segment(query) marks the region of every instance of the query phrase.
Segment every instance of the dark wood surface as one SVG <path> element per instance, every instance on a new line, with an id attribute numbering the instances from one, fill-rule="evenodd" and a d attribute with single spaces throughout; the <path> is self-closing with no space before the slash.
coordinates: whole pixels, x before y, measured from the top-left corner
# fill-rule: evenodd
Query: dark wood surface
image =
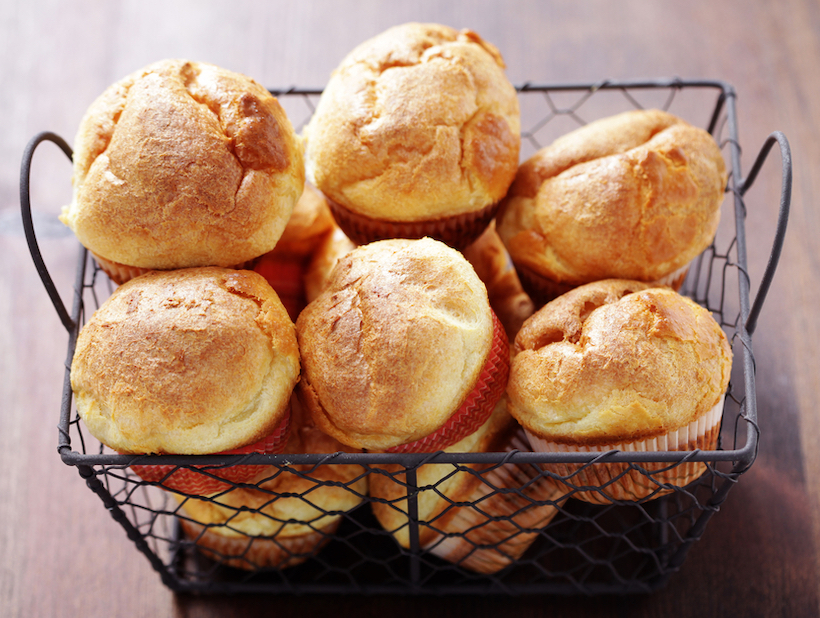
<path id="1" fill-rule="evenodd" d="M 2 616 L 197 616 L 308 615 L 404 616 L 431 615 L 815 616 L 820 610 L 817 556 L 820 536 L 820 384 L 817 355 L 820 284 L 820 134 L 820 4 L 816 0 L 651 2 L 428 1 L 409 3 L 366 1 L 232 2 L 118 2 L 11 0 L 0 5 L 0 209 L 0 608 Z M 759 456 L 666 588 L 649 596 L 617 598 L 532 597 L 520 598 L 273 597 L 188 597 L 170 593 L 72 468 L 63 465 L 56 453 L 57 421 L 67 337 L 31 264 L 19 219 L 18 184 L 20 156 L 30 136 L 49 129 L 71 140 L 84 109 L 108 84 L 152 61 L 170 56 L 207 61 L 251 75 L 266 86 L 322 86 L 336 63 L 352 46 L 392 25 L 408 21 L 433 21 L 476 30 L 502 50 L 513 83 L 678 76 L 722 79 L 735 85 L 746 168 L 771 130 L 782 130 L 791 142 L 794 160 L 794 193 L 791 220 L 781 264 L 755 334 L 758 403 L 762 436 Z M 77 243 L 55 217 L 70 197 L 69 166 L 55 147 L 41 149 L 32 195 L 43 254 L 63 294 L 70 294 Z M 747 229 L 753 290 L 764 268 L 773 233 L 780 179 L 778 161 L 766 167 L 750 198 Z"/>

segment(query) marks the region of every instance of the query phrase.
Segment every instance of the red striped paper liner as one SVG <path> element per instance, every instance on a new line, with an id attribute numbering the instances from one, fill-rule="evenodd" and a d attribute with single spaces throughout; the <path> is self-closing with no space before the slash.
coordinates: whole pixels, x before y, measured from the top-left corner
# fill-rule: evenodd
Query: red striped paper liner
<path id="1" fill-rule="evenodd" d="M 505 391 L 510 371 L 510 361 L 509 344 L 506 333 L 494 312 L 491 311 L 493 324 L 493 336 L 490 351 L 475 386 L 456 412 L 440 428 L 428 435 L 417 440 L 386 449 L 389 453 L 424 453 L 435 452 L 459 441 L 474 432 L 484 424 L 492 413 L 495 406 Z"/>
<path id="2" fill-rule="evenodd" d="M 295 322 L 299 314 L 306 305 L 305 293 L 303 279 L 305 271 L 305 265 L 296 259 L 267 254 L 262 256 L 255 262 L 253 270 L 265 278 L 285 307 L 291 319 Z"/>
<path id="3" fill-rule="evenodd" d="M 179 468 L 173 465 L 134 465 L 130 468 L 145 481 L 161 484 L 163 488 L 185 494 L 205 496 L 222 492 L 230 488 L 232 483 L 240 483 L 252 480 L 257 474 L 261 466 L 242 464 L 228 467 L 210 466 L 192 466 L 188 468 Z M 273 432 L 258 442 L 247 446 L 218 453 L 228 455 L 253 453 L 276 454 L 283 452 L 288 440 L 290 428 L 290 406 L 288 406 L 285 416 Z"/>

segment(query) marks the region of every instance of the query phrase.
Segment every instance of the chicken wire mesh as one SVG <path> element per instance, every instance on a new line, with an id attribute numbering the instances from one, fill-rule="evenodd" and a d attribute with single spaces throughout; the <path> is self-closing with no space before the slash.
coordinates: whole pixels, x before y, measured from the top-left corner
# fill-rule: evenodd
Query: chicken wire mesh
<path id="1" fill-rule="evenodd" d="M 57 136 L 42 134 L 29 145 L 21 178 L 21 204 L 32 256 L 70 336 L 58 441 L 61 458 L 77 470 L 171 589 L 198 592 L 489 594 L 649 592 L 661 586 L 677 570 L 734 483 L 755 460 L 758 438 L 750 329 L 744 328 L 750 312 L 744 231 L 746 185 L 740 172 L 733 89 L 723 82 L 671 80 L 556 85 L 525 84 L 518 87 L 522 116 L 522 160 L 559 136 L 592 120 L 630 109 L 664 108 L 713 133 L 731 171 L 720 228 L 713 244 L 693 264 L 681 291 L 711 311 L 732 342 L 736 361 L 725 403 L 717 451 L 700 452 L 549 454 L 532 452 L 519 434 L 507 452 L 408 454 L 355 453 L 185 456 L 156 455 L 136 457 L 116 454 L 88 435 L 73 406 L 69 375 L 74 343 L 85 318 L 112 293 L 114 286 L 84 249 L 80 249 L 72 311 L 64 308 L 39 254 L 28 205 L 28 174 L 34 147 L 43 140 L 56 141 L 70 158 L 70 148 Z M 211 475 L 239 462 L 259 466 L 260 476 L 251 484 L 228 484 L 223 492 L 206 498 L 169 492 L 162 482 L 147 482 L 134 472 L 131 465 L 171 465 L 170 471 L 197 465 L 200 474 Z M 298 130 L 308 121 L 322 91 L 295 88 L 274 91 Z M 611 489 L 630 476 L 650 486 L 650 497 L 635 501 L 612 499 Z M 585 471 L 610 471 L 601 488 L 584 486 Z M 682 470 L 694 470 L 695 480 L 681 488 L 668 480 Z M 193 513 L 213 513 L 204 525 Z M 249 502 L 233 499 L 244 492 L 254 497 Z M 253 527 L 251 515 L 262 518 L 265 525 Z M 590 492 L 600 504 L 581 499 Z"/>

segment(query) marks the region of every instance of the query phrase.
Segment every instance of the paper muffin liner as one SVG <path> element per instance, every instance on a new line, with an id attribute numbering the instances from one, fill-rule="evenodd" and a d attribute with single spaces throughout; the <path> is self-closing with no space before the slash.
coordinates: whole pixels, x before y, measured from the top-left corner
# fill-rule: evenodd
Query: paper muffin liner
<path id="1" fill-rule="evenodd" d="M 477 211 L 422 221 L 394 221 L 372 218 L 355 212 L 326 197 L 328 203 L 338 226 L 356 244 L 361 245 L 380 240 L 395 238 L 405 238 L 414 239 L 429 237 L 439 240 L 456 249 L 463 249 L 480 236 L 490 223 L 499 207 L 498 203 L 491 204 Z"/>
<path id="2" fill-rule="evenodd" d="M 144 268 L 126 265 L 106 259 L 91 251 L 91 254 L 99 266 L 114 283 L 121 285 L 132 279 L 157 269 Z M 252 269 L 254 260 L 251 260 L 229 267 L 237 270 Z"/>
<path id="3" fill-rule="evenodd" d="M 510 370 L 509 342 L 505 331 L 495 313 L 491 310 L 493 326 L 493 335 L 490 351 L 474 387 L 457 411 L 451 416 L 443 426 L 421 439 L 386 449 L 389 453 L 422 453 L 435 452 L 454 444 L 477 430 L 488 420 L 496 404 L 505 392 Z"/>
<path id="4" fill-rule="evenodd" d="M 150 271 L 150 269 L 130 266 L 126 265 L 103 258 L 92 251 L 91 253 L 101 269 L 116 284 L 121 285 L 126 282 Z"/>
<path id="5" fill-rule="evenodd" d="M 689 262 L 671 273 L 651 283 L 655 284 L 668 286 L 677 291 L 679 291 L 685 280 L 691 264 Z"/>
<path id="6" fill-rule="evenodd" d="M 193 466 L 189 468 L 178 468 L 173 465 L 134 465 L 130 468 L 145 481 L 160 483 L 166 489 L 190 495 L 206 496 L 226 491 L 231 487 L 230 483 L 241 483 L 253 480 L 263 466 L 245 464 L 225 467 L 203 466 Z M 228 455 L 253 453 L 276 454 L 283 452 L 286 446 L 290 429 L 291 411 L 289 405 L 285 416 L 273 432 L 258 442 L 247 446 L 219 453 Z M 223 479 L 229 483 L 218 480 Z"/>
<path id="7" fill-rule="evenodd" d="M 537 466 L 522 464 L 506 464 L 488 470 L 468 499 L 472 506 L 453 507 L 448 513 L 449 519 L 441 527 L 435 520 L 428 525 L 443 531 L 422 548 L 447 561 L 478 573 L 492 574 L 516 562 L 537 538 L 539 529 L 544 528 L 558 513 L 558 505 L 533 503 L 559 500 L 565 491 L 548 476 L 540 476 Z M 524 432 L 520 427 L 502 450 L 508 452 L 513 450 L 530 451 Z M 494 492 L 493 488 L 507 489 L 518 488 L 517 492 Z"/>
<path id="8" fill-rule="evenodd" d="M 246 536 L 222 526 L 205 526 L 187 519 L 180 519 L 181 525 L 187 537 L 193 541 L 204 555 L 220 564 L 246 570 L 254 570 L 268 567 L 281 569 L 298 565 L 315 555 L 329 542 L 341 523 L 341 516 L 338 516 L 323 528 L 306 533 L 292 536 L 279 535 L 272 537 L 262 537 Z"/>
<path id="9" fill-rule="evenodd" d="M 536 306 L 540 307 L 583 284 L 579 283 L 569 283 L 554 281 L 536 272 L 527 266 L 514 263 L 514 267 L 524 290 Z M 678 292 L 681 288 L 689 270 L 690 262 L 669 274 L 648 283 L 652 285 L 661 285 L 668 286 Z"/>
<path id="10" fill-rule="evenodd" d="M 513 262 L 515 270 L 518 276 L 523 289 L 533 302 L 536 308 L 540 307 L 577 287 L 580 284 L 570 284 L 551 280 L 537 273 L 527 266 Z"/>
<path id="11" fill-rule="evenodd" d="M 255 261 L 253 267 L 254 271 L 263 276 L 276 293 L 282 303 L 285 307 L 291 320 L 295 322 L 299 314 L 307 304 L 303 280 L 306 267 L 304 262 L 288 256 L 278 256 L 271 254 L 266 254 Z"/>
<path id="12" fill-rule="evenodd" d="M 565 477 L 572 486 L 567 485 L 572 497 L 596 504 L 609 504 L 614 500 L 637 501 L 649 498 L 653 499 L 671 493 L 674 489 L 665 485 L 684 487 L 698 478 L 706 471 L 706 463 L 688 461 L 677 464 L 673 462 L 646 462 L 638 464 L 647 474 L 635 469 L 628 463 L 560 464 L 542 464 L 543 468 Z M 625 452 L 714 450 L 717 446 L 724 401 L 723 395 L 719 402 L 708 412 L 686 426 L 672 431 L 660 437 L 628 443 L 616 443 L 598 446 L 571 446 L 545 440 L 526 430 L 526 435 L 533 450 L 538 452 L 601 453 L 616 449 Z M 572 487 L 592 487 L 598 489 L 574 491 Z"/>

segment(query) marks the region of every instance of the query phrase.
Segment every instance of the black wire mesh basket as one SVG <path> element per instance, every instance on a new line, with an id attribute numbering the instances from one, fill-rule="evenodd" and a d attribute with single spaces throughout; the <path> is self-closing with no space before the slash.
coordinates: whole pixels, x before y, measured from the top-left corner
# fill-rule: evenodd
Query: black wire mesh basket
<path id="1" fill-rule="evenodd" d="M 560 135 L 590 121 L 630 109 L 662 108 L 708 130 L 719 143 L 730 172 L 720 228 L 713 244 L 692 265 L 681 292 L 711 311 L 733 344 L 735 367 L 725 400 L 718 448 L 713 451 L 534 453 L 520 436 L 506 452 L 409 454 L 339 453 L 264 455 L 119 455 L 90 437 L 74 409 L 69 378 L 75 340 L 87 316 L 113 291 L 113 285 L 81 246 L 71 311 L 64 306 L 39 252 L 29 202 L 30 167 L 35 149 L 44 141 L 53 141 L 71 158 L 71 148 L 57 135 L 44 132 L 31 140 L 23 157 L 20 208 L 33 260 L 69 336 L 59 433 L 59 454 L 66 465 L 74 466 L 171 590 L 188 592 L 223 593 L 567 594 L 644 593 L 660 588 L 679 567 L 732 487 L 754 461 L 759 444 L 752 335 L 782 248 L 790 200 L 791 164 L 787 140 L 778 132 L 769 136 L 746 177 L 741 172 L 734 89 L 721 81 L 664 80 L 518 86 L 522 115 L 522 160 Z M 780 210 L 771 256 L 755 299 L 751 302 L 744 225 L 746 214 L 744 196 L 773 146 L 779 144 L 783 166 Z M 204 501 L 226 513 L 220 523 L 202 526 L 187 513 L 194 497 L 169 492 L 161 480 L 146 482 L 131 469 L 132 465 L 192 468 L 208 476 L 237 463 L 260 466 L 264 473 L 253 485 L 228 483 L 222 492 Z M 580 464 L 582 470 L 616 464 L 620 474 L 640 477 L 652 488 L 648 498 L 635 501 L 609 499 L 605 489 L 577 485 L 578 474 L 555 472 L 557 464 Z M 293 89 L 274 91 L 298 129 L 309 120 L 321 90 Z M 666 482 L 666 473 L 693 464 L 703 473 L 683 488 Z M 263 513 L 275 530 L 261 536 L 241 523 L 247 512 Z M 256 491 L 253 506 L 228 506 L 232 492 Z M 453 497 L 448 490 L 455 478 L 468 481 L 472 494 Z M 398 516 L 395 527 L 387 530 L 374 515 L 380 508 Z M 206 542 L 210 531 L 232 538 L 231 549 Z M 377 483 L 393 486 L 391 497 L 371 495 L 367 487 Z M 601 492 L 600 505 L 576 498 L 582 491 Z M 257 559 L 256 548 L 264 544 L 278 560 Z M 322 498 L 329 489 L 342 500 L 329 503 Z M 440 506 L 430 514 L 431 498 Z"/>

